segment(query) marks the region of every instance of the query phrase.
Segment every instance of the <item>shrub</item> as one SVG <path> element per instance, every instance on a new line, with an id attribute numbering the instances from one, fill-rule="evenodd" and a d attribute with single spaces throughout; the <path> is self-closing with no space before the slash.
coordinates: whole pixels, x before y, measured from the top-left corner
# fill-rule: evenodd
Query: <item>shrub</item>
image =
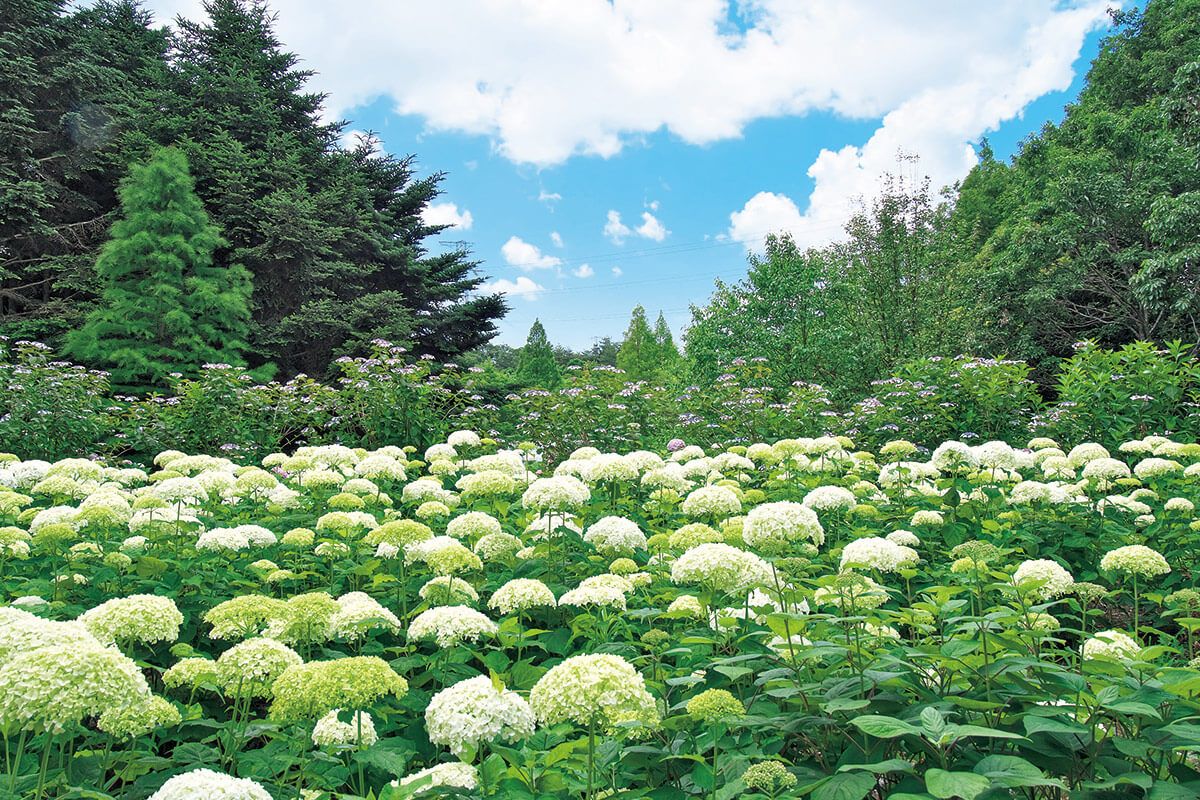
<path id="1" fill-rule="evenodd" d="M 0 337 L 0 384 L 4 389 L 0 403 L 0 451 L 13 451 L 49 459 L 92 453 L 106 444 L 115 428 L 113 409 L 117 404 L 109 397 L 108 374 L 54 359 L 52 351 L 43 344 L 25 341 L 12 342 L 6 337 Z"/>
<path id="2" fill-rule="evenodd" d="M 1029 378 L 1030 367 L 1023 361 L 958 356 L 954 358 L 933 357 L 914 360 L 901 365 L 890 378 L 873 382 L 877 393 L 855 404 L 848 415 L 846 433 L 864 445 L 879 444 L 901 435 L 919 444 L 931 445 L 946 439 L 1023 441 L 1028 435 L 1028 425 L 1042 403 L 1035 385 Z"/>
<path id="3" fill-rule="evenodd" d="M 335 390 L 302 375 L 286 383 L 271 382 L 260 385 L 245 369 L 223 365 L 206 365 L 196 379 L 173 377 L 170 395 L 152 395 L 129 406 L 121 437 L 128 450 L 135 453 L 154 453 L 166 449 L 219 452 L 227 456 L 260 457 L 265 454 L 302 445 L 326 442 L 335 438 L 339 397 Z"/>
<path id="4" fill-rule="evenodd" d="M 1152 434 L 1173 434 L 1194 438 L 1200 428 L 1200 364 L 1194 356 L 1194 348 L 1175 341 L 1160 347 L 1148 342 L 1131 343 L 1116 350 L 1101 348 L 1093 342 L 1079 342 L 1075 355 L 1062 365 L 1056 381 L 1057 402 L 1035 421 L 1035 428 L 1050 435 L 1078 441 L 1091 440 L 1114 446 L 1123 441 Z"/>

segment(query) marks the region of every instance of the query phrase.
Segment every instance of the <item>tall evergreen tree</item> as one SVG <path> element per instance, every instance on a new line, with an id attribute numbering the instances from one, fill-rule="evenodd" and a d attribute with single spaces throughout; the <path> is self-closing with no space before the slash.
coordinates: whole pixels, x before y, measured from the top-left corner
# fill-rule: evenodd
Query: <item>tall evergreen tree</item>
<path id="1" fill-rule="evenodd" d="M 660 310 L 654 329 L 654 335 L 657 352 L 657 359 L 660 365 L 660 371 L 664 376 L 672 378 L 677 377 L 677 373 L 682 361 L 681 355 L 676 345 L 670 328 L 665 319 L 664 313 Z"/>
<path id="2" fill-rule="evenodd" d="M 536 318 L 528 334 L 526 342 L 518 354 L 515 373 L 518 380 L 522 385 L 554 390 L 561 382 L 562 375 L 543 325 Z"/>
<path id="3" fill-rule="evenodd" d="M 379 153 L 378 140 L 368 136 L 346 151 L 338 143 L 346 124 L 322 122 L 323 95 L 305 91 L 311 71 L 298 68 L 299 56 L 284 49 L 274 32 L 274 17 L 262 0 L 205 0 L 206 21 L 179 20 L 173 59 L 177 84 L 173 114 L 178 126 L 174 138 L 183 142 L 193 163 L 200 194 L 225 232 L 234 259 L 245 264 L 255 277 L 254 350 L 261 358 L 275 360 L 284 374 L 323 371 L 334 356 L 361 351 L 372 338 L 411 342 L 416 352 L 445 359 L 490 341 L 506 308 L 500 295 L 474 295 L 484 280 L 466 249 L 455 248 L 431 255 L 427 241 L 444 229 L 423 223 L 420 212 L 440 194 L 441 172 L 417 178 L 414 158 Z"/>
<path id="4" fill-rule="evenodd" d="M 446 360 L 490 340 L 506 307 L 501 295 L 479 293 L 485 279 L 466 249 L 429 246 L 443 229 L 423 223 L 421 211 L 441 193 L 442 173 L 417 175 L 415 158 L 380 154 L 374 138 L 346 148 L 341 143 L 344 125 L 322 121 L 323 96 L 305 89 L 309 74 L 274 36 L 274 16 L 258 0 L 207 0 L 200 21 L 179 20 L 174 30 L 152 28 L 152 16 L 132 0 L 97 0 L 70 10 L 67 0 L 0 0 L 0 333 L 55 341 L 82 321 L 100 293 L 95 259 L 118 210 L 116 189 L 129 164 L 143 159 L 158 146 L 177 146 L 188 158 L 198 194 L 229 244 L 217 259 L 246 264 L 255 282 L 251 356 L 255 363 L 276 362 L 282 373 L 323 373 L 335 356 L 363 351 L 372 337 L 411 342 L 416 351 Z"/>
<path id="5" fill-rule="evenodd" d="M 617 356 L 617 366 L 625 372 L 629 380 L 636 381 L 653 379 L 658 375 L 661 365 L 659 361 L 657 341 L 648 321 L 643 306 L 637 305 L 633 310 L 622 344 Z"/>
<path id="6" fill-rule="evenodd" d="M 80 323 L 97 288 L 93 266 L 117 207 L 116 188 L 130 161 L 146 156 L 149 139 L 138 130 L 141 121 L 161 117 L 158 93 L 166 80 L 166 32 L 150 29 L 150 15 L 130 0 L 100 0 L 68 15 L 63 0 L 0 0 L 0 333 L 52 340 Z"/>
<path id="7" fill-rule="evenodd" d="M 250 276 L 242 265 L 214 263 L 214 253 L 223 243 L 217 227 L 211 224 L 189 176 L 185 157 L 175 149 L 160 149 L 146 164 L 134 166 L 120 190 L 122 217 L 113 227 L 111 239 L 104 245 L 95 268 L 103 284 L 100 304 L 89 314 L 83 326 L 68 337 L 68 352 L 82 361 L 109 369 L 115 385 L 133 388 L 156 385 L 172 372 L 195 373 L 204 362 L 242 363 L 249 323 Z"/>

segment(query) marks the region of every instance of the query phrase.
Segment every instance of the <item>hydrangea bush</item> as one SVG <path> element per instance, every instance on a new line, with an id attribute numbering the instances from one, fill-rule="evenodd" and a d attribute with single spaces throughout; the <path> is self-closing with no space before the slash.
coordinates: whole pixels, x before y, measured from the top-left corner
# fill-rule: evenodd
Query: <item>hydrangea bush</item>
<path id="1" fill-rule="evenodd" d="M 507 447 L 475 431 L 461 429 L 407 446 L 306 445 L 260 456 L 166 450 L 140 463 L 0 454 L 0 730 L 7 768 L 0 784 L 12 797 L 205 798 L 655 798 L 932 798 L 1190 797 L 1200 793 L 1199 630 L 1200 445 L 1155 433 L 1115 443 L 1034 437 L 1013 447 L 1000 438 L 946 439 L 922 450 L 901 429 L 892 440 L 829 435 L 758 438 L 725 447 L 679 437 L 660 450 L 576 446 L 550 458 L 559 442 Z M 400 368 L 399 361 L 353 367 L 365 371 Z"/>

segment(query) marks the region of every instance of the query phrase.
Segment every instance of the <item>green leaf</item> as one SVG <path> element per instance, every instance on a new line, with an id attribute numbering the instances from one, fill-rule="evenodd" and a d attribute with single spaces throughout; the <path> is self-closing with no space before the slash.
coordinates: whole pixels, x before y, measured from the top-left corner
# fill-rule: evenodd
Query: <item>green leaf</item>
<path id="1" fill-rule="evenodd" d="M 748 668 L 735 666 L 716 666 L 713 670 L 726 676 L 732 681 L 736 681 L 740 678 L 753 673 L 754 670 Z"/>
<path id="2" fill-rule="evenodd" d="M 960 797 L 966 800 L 972 800 L 990 787 L 990 780 L 984 776 L 966 772 L 952 772 L 931 767 L 925 774 L 926 788 L 937 798 L 945 798 Z"/>
<path id="3" fill-rule="evenodd" d="M 921 729 L 911 724 L 897 718 L 878 715 L 866 715 L 850 720 L 853 724 L 865 733 L 878 738 L 894 738 L 905 735 L 917 735 L 921 734 Z"/>
<path id="4" fill-rule="evenodd" d="M 1032 735 L 1036 733 L 1046 733 L 1088 735 L 1090 732 L 1088 728 L 1075 721 L 1057 718 L 1034 716 L 1027 716 L 1022 720 L 1027 735 Z"/>
<path id="5" fill-rule="evenodd" d="M 817 786 L 812 794 L 813 800 L 862 800 L 876 785 L 876 779 L 871 773 L 851 772 L 835 775 Z"/>
<path id="6" fill-rule="evenodd" d="M 1006 731 L 973 725 L 947 725 L 940 741 L 944 743 L 952 743 L 966 738 L 1025 739 L 1022 735 Z"/>
<path id="7" fill-rule="evenodd" d="M 1200 796 L 1198 792 L 1174 782 L 1162 781 L 1155 781 L 1146 796 L 1146 800 L 1194 800 Z"/>
<path id="8" fill-rule="evenodd" d="M 990 755 L 979 761 L 974 768 L 974 772 L 987 777 L 996 785 L 1005 788 L 1041 786 L 1052 786 L 1066 788 L 1060 780 L 1046 778 L 1038 767 L 1023 758 L 1006 755 Z"/>
<path id="9" fill-rule="evenodd" d="M 885 761 L 865 764 L 848 764 L 838 767 L 838 772 L 857 771 L 866 771 L 875 774 L 885 774 L 891 772 L 913 772 L 913 765 L 908 761 L 898 758 L 893 758 Z"/>

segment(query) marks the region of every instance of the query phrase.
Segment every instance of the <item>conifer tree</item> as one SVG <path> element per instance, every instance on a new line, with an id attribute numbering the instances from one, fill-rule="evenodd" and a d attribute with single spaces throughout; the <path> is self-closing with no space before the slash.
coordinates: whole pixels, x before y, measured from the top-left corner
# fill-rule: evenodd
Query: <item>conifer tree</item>
<path id="1" fill-rule="evenodd" d="M 617 366 L 625 372 L 629 380 L 636 381 L 651 379 L 658 375 L 660 368 L 656 338 L 648 322 L 644 308 L 639 304 L 634 309 L 620 349 L 617 356 Z"/>
<path id="2" fill-rule="evenodd" d="M 240 265 L 216 264 L 213 253 L 224 244 L 218 228 L 211 223 L 196 192 L 183 153 L 166 147 L 157 151 L 147 163 L 134 166 L 120 188 L 121 218 L 113 225 L 111 238 L 102 248 L 95 268 L 103 288 L 99 305 L 90 313 L 82 327 L 67 337 L 68 352 L 86 363 L 110 370 L 114 385 L 135 389 L 156 385 L 172 372 L 193 373 L 206 362 L 241 364 L 249 328 L 250 273 Z"/>
<path id="3" fill-rule="evenodd" d="M 659 369 L 662 375 L 668 377 L 675 377 L 677 369 L 682 361 L 682 357 L 674 341 L 672 333 L 663 313 L 660 310 L 654 330 L 654 336 L 657 349 L 657 359 L 659 363 Z"/>
<path id="4" fill-rule="evenodd" d="M 555 389 L 561 381 L 561 371 L 554 357 L 554 352 L 543 325 L 536 318 L 528 334 L 526 343 L 517 355 L 516 377 L 523 385 L 548 389 Z"/>

